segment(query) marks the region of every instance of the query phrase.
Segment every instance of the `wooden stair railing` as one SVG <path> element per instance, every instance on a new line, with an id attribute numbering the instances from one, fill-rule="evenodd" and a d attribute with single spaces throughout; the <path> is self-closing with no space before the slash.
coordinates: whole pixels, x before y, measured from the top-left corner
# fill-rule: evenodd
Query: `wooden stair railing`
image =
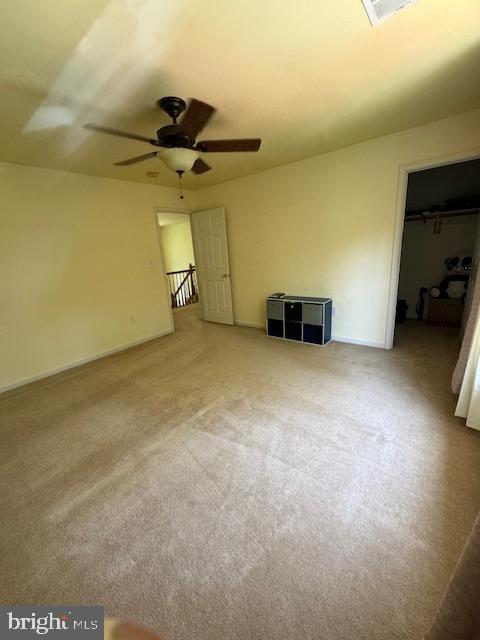
<path id="1" fill-rule="evenodd" d="M 171 304 L 172 308 L 176 308 L 186 306 L 198 302 L 198 291 L 196 277 L 196 270 L 194 265 L 189 264 L 189 268 L 185 270 L 167 272 L 167 276 L 169 284 L 171 299 Z"/>

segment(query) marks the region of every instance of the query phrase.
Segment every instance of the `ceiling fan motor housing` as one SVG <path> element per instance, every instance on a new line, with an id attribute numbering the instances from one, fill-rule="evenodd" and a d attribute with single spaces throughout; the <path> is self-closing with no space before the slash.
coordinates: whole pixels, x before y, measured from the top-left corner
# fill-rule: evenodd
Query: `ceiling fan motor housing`
<path id="1" fill-rule="evenodd" d="M 161 128 L 157 132 L 157 137 L 162 146 L 169 147 L 177 147 L 190 148 L 194 146 L 195 140 L 184 130 L 178 124 L 173 124 L 171 125 L 167 125 Z"/>

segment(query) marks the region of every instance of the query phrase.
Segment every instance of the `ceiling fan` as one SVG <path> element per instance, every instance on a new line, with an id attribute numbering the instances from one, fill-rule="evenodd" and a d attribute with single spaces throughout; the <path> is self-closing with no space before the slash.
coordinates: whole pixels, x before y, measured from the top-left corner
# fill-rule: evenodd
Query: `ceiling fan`
<path id="1" fill-rule="evenodd" d="M 221 152 L 255 152 L 260 148 L 261 142 L 260 138 L 246 139 L 204 140 L 196 142 L 196 138 L 209 121 L 215 111 L 214 107 L 195 99 L 191 99 L 188 106 L 183 99 L 171 96 L 162 98 L 157 101 L 158 106 L 172 118 L 172 124 L 160 128 L 157 132 L 157 138 L 150 138 L 132 133 L 87 123 L 84 127 L 91 130 L 112 135 L 146 142 L 161 149 L 113 164 L 117 166 L 126 166 L 155 157 L 162 159 L 168 168 L 177 173 L 181 177 L 184 172 L 190 170 L 196 174 L 201 174 L 212 169 L 200 156 L 201 153 Z M 176 119 L 185 111 L 179 124 Z"/>

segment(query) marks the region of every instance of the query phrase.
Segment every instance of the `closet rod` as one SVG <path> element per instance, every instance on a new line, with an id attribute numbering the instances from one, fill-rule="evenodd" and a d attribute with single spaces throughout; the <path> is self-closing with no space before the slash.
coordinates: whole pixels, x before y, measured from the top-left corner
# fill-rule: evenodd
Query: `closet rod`
<path id="1" fill-rule="evenodd" d="M 468 209 L 463 209 L 448 211 L 429 212 L 425 212 L 420 214 L 408 215 L 405 216 L 405 220 L 406 222 L 414 220 L 421 220 L 425 221 L 430 219 L 452 217 L 468 215 L 474 215 L 480 213 L 480 208 L 470 208 Z"/>

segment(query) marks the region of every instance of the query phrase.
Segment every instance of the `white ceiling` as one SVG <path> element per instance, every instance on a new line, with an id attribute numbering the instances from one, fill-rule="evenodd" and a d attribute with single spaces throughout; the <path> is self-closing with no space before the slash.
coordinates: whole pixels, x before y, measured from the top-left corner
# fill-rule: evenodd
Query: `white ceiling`
<path id="1" fill-rule="evenodd" d="M 480 59 L 480 0 L 422 0 L 372 29 L 360 0 L 297 0 L 293 2 L 270 0 L 60 0 L 2 0 L 0 10 L 0 160 L 136 181 L 176 186 L 176 176 L 155 159 L 128 167 L 114 167 L 111 163 L 153 150 L 147 144 L 88 132 L 81 127 L 85 121 L 120 128 L 150 136 L 169 120 L 155 105 L 157 99 L 166 95 L 192 96 L 216 106 L 218 110 L 201 137 L 263 137 L 262 149 L 256 154 L 210 154 L 203 156 L 214 169 L 201 176 L 185 175 L 185 187 L 200 188 L 368 139 L 480 107 L 480 83 L 477 78 Z M 158 178 L 147 177 L 148 171 L 159 171 Z"/>

